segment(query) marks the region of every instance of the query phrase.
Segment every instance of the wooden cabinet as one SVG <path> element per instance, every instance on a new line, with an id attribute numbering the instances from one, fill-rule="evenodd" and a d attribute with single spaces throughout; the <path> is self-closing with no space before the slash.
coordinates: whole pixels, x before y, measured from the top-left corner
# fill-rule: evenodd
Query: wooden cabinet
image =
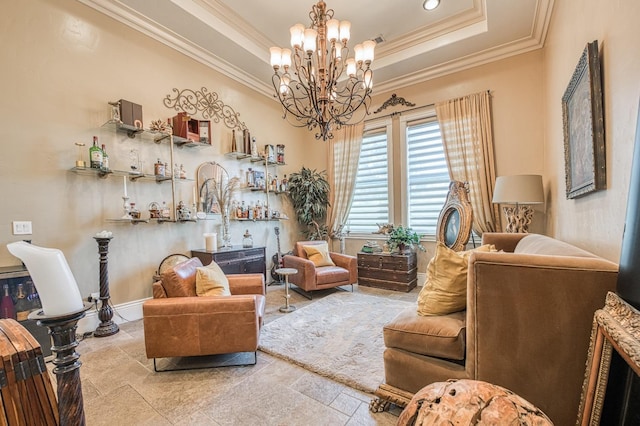
<path id="1" fill-rule="evenodd" d="M 219 265 L 225 274 L 261 273 L 266 276 L 266 260 L 264 247 L 259 247 L 245 248 L 241 246 L 235 246 L 228 248 L 220 248 L 216 251 L 208 251 L 201 249 L 191 251 L 192 256 L 199 258 L 204 266 L 214 261 Z"/>
<path id="2" fill-rule="evenodd" d="M 417 257 L 415 252 L 407 254 L 365 253 L 357 252 L 358 270 L 358 285 L 387 289 L 391 290 L 408 292 L 415 288 L 417 283 Z"/>
<path id="3" fill-rule="evenodd" d="M 37 297 L 37 293 L 31 293 L 33 287 L 31 281 L 29 272 L 23 266 L 8 266 L 6 267 L 0 267 L 0 291 L 2 291 L 5 284 L 8 285 L 9 293 L 13 300 L 17 299 L 17 288 L 20 283 L 30 300 L 33 295 Z M 37 321 L 28 319 L 22 319 L 27 315 L 27 311 L 18 313 L 19 323 L 28 330 L 31 335 L 37 340 L 41 347 L 44 356 L 46 357 L 52 354 L 51 350 L 52 342 L 47 327 L 37 325 Z M 29 312 L 34 309 L 35 303 L 31 299 L 28 304 L 33 306 L 27 306 Z M 15 310 L 20 310 L 17 306 Z"/>

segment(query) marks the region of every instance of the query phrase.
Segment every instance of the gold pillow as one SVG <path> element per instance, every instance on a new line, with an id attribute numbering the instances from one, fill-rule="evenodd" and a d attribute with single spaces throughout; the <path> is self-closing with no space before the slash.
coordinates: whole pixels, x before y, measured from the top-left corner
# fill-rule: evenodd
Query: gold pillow
<path id="1" fill-rule="evenodd" d="M 205 267 L 198 267 L 196 273 L 196 292 L 197 296 L 230 296 L 231 294 L 229 287 L 229 282 L 223 271 L 221 269 L 215 262 L 213 262 Z"/>
<path id="2" fill-rule="evenodd" d="M 426 281 L 418 296 L 417 307 L 418 314 L 423 316 L 438 315 L 444 315 L 464 310 L 466 305 L 467 276 L 469 255 L 474 251 L 490 252 L 496 250 L 494 245 L 484 245 L 472 250 L 457 252 L 453 251 L 441 242 L 437 242 L 435 254 L 428 265 Z"/>
<path id="3" fill-rule="evenodd" d="M 335 266 L 335 264 L 332 260 L 329 254 L 328 249 L 328 245 L 325 241 L 324 243 L 312 245 L 302 245 L 305 251 L 308 259 L 312 261 L 316 267 L 327 266 Z"/>

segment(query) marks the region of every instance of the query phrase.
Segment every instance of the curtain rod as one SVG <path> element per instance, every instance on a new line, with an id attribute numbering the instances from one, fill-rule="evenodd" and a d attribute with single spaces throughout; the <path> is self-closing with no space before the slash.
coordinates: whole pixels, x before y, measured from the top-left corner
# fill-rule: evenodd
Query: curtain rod
<path id="1" fill-rule="evenodd" d="M 435 106 L 435 103 L 431 103 L 433 104 L 429 104 L 417 107 L 414 107 L 400 111 L 397 111 L 383 115 L 377 115 L 372 117 L 365 120 L 365 122 L 375 119 L 400 115 L 403 113 L 411 112 L 412 111 Z"/>
<path id="2" fill-rule="evenodd" d="M 430 103 L 432 104 L 429 104 L 417 107 L 413 107 L 402 111 L 398 111 L 386 114 L 365 119 L 365 122 L 375 119 L 393 116 L 400 115 L 403 113 L 410 112 L 416 110 L 435 106 L 435 103 Z M 491 95 L 491 91 L 488 89 L 485 91 L 490 95 Z M 393 93 L 392 98 L 396 97 Z M 476 93 L 482 93 L 483 91 L 479 92 Z M 453 98 L 456 99 L 460 99 L 458 98 Z M 389 102 L 389 99 L 388 101 L 385 102 Z M 461 97 L 462 98 L 465 96 Z"/>

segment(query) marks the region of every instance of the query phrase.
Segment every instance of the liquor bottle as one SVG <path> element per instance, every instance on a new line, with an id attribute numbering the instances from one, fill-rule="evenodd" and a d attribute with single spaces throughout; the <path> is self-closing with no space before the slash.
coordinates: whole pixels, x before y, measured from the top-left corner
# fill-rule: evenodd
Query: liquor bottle
<path id="1" fill-rule="evenodd" d="M 236 138 L 235 129 L 232 129 L 232 135 L 231 148 L 231 152 L 237 152 L 237 145 Z"/>
<path id="2" fill-rule="evenodd" d="M 102 164 L 102 169 L 107 170 L 109 170 L 109 157 L 107 153 L 106 154 L 105 144 L 103 144 L 101 145 L 102 149 L 102 153 L 103 157 Z"/>
<path id="3" fill-rule="evenodd" d="M 154 164 L 154 172 L 155 176 L 160 177 L 165 177 L 165 164 L 161 162 L 161 161 L 158 157 L 157 163 Z"/>
<path id="4" fill-rule="evenodd" d="M 0 318 L 9 318 L 16 319 L 16 313 L 12 298 L 9 294 L 9 287 L 7 283 L 3 285 L 4 294 L 0 300 Z"/>
<path id="5" fill-rule="evenodd" d="M 28 294 L 27 299 L 30 305 L 32 310 L 39 309 L 43 308 L 42 307 L 39 295 L 36 290 L 34 283 L 30 280 L 26 281 Z"/>
<path id="6" fill-rule="evenodd" d="M 91 168 L 95 168 L 98 169 L 102 168 L 103 162 L 103 153 L 101 149 L 98 145 L 98 137 L 93 135 L 93 145 L 89 149 L 90 164 Z"/>
<path id="7" fill-rule="evenodd" d="M 16 315 L 17 321 L 22 321 L 27 320 L 28 315 L 31 309 L 30 305 L 26 297 L 22 283 L 19 283 L 17 287 L 17 298 L 15 306 Z"/>

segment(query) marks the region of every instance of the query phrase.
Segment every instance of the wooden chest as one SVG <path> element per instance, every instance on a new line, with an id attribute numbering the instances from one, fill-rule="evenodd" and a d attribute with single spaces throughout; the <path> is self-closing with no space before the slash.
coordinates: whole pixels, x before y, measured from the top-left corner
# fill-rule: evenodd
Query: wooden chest
<path id="1" fill-rule="evenodd" d="M 408 292 L 412 290 L 417 285 L 417 257 L 415 251 L 405 255 L 401 254 L 367 253 L 360 252 L 357 254 L 358 264 L 358 285 Z"/>

